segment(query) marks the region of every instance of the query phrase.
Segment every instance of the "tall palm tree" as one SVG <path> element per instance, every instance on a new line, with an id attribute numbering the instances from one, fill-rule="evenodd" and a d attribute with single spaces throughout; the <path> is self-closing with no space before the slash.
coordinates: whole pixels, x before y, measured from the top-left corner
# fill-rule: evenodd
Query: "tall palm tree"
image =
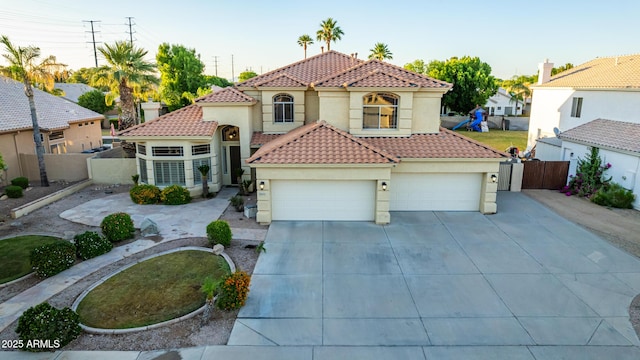
<path id="1" fill-rule="evenodd" d="M 320 27 L 316 34 L 317 36 L 317 40 L 326 42 L 327 47 L 327 51 L 330 51 L 330 44 L 332 41 L 341 40 L 341 38 L 344 33 L 341 28 L 337 26 L 337 22 L 331 18 L 329 18 L 321 22 Z"/>
<path id="2" fill-rule="evenodd" d="M 307 56 L 307 46 L 313 44 L 314 42 L 312 38 L 309 35 L 305 34 L 299 37 L 297 42 L 304 50 L 304 56 L 305 60 Z"/>
<path id="3" fill-rule="evenodd" d="M 144 59 L 148 52 L 143 49 L 132 46 L 128 41 L 116 41 L 113 45 L 106 44 L 98 49 L 109 64 L 98 69 L 93 79 L 96 85 L 108 86 L 110 90 L 105 99 L 109 106 L 118 95 L 120 99 L 120 105 L 119 130 L 127 129 L 137 123 L 137 116 L 135 99 L 143 97 L 154 84 L 158 84 L 159 80 L 153 73 L 156 65 Z"/>
<path id="4" fill-rule="evenodd" d="M 526 100 L 533 94 L 529 86 L 532 82 L 531 78 L 527 76 L 514 76 L 512 79 L 503 81 L 502 86 L 508 92 L 511 97 L 510 102 L 515 102 L 515 116 L 517 116 L 517 112 L 519 100 L 523 102 L 523 108 L 526 104 Z"/>
<path id="5" fill-rule="evenodd" d="M 30 109 L 33 131 L 34 143 L 35 141 L 40 176 L 41 186 L 49 186 L 44 159 L 44 147 L 42 143 L 34 98 L 34 94 L 32 85 L 39 85 L 44 87 L 45 89 L 52 90 L 54 86 L 54 81 L 53 70 L 61 66 L 57 62 L 55 56 L 50 56 L 39 62 L 40 52 L 40 48 L 32 46 L 21 47 L 13 45 L 7 36 L 3 35 L 0 39 L 0 43 L 2 43 L 6 52 L 3 56 L 9 63 L 9 66 L 1 68 L 2 73 L 12 78 L 23 82 L 25 94 L 28 99 Z"/>
<path id="6" fill-rule="evenodd" d="M 389 60 L 393 59 L 393 55 L 388 48 L 387 44 L 381 43 L 380 42 L 375 44 L 373 49 L 370 49 L 370 54 L 368 58 L 371 59 L 376 59 L 382 61 L 386 59 L 390 59 Z"/>

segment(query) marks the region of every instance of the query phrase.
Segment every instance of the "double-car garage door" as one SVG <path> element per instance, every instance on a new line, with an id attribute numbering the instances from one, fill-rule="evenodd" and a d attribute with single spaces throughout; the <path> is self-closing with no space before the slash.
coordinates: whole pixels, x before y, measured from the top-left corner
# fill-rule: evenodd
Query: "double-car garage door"
<path id="1" fill-rule="evenodd" d="M 272 180 L 271 185 L 272 220 L 332 220 L 355 221 L 373 221 L 375 216 L 376 196 L 376 180 Z M 389 185 L 390 199 L 389 207 L 391 211 L 479 211 L 482 175 L 478 173 L 430 174 L 392 173 L 392 178 Z"/>

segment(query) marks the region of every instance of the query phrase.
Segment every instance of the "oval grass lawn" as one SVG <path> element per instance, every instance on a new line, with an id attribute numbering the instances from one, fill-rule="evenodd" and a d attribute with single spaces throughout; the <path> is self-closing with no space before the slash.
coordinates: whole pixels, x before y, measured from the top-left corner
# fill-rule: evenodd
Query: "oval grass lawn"
<path id="1" fill-rule="evenodd" d="M 8 282 L 19 278 L 30 273 L 32 270 L 30 259 L 30 254 L 33 249 L 39 246 L 53 243 L 67 241 L 56 237 L 36 235 L 26 235 L 0 240 L 0 284 Z"/>
<path id="2" fill-rule="evenodd" d="M 229 267 L 223 257 L 214 255 L 210 252 L 194 250 L 183 250 L 149 259 L 126 269 L 110 278 L 89 292 L 79 304 L 77 310 L 82 324 L 92 327 L 107 329 L 123 329 L 151 325 L 183 316 L 205 305 L 205 294 L 199 290 L 205 278 L 210 276 L 215 280 L 229 273 Z"/>

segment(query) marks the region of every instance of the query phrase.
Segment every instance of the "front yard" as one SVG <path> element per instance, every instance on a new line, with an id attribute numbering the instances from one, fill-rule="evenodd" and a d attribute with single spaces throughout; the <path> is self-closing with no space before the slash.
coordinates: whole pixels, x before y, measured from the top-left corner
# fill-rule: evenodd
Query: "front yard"
<path id="1" fill-rule="evenodd" d="M 504 131 L 491 129 L 490 131 L 485 133 L 472 131 L 460 130 L 455 131 L 461 134 L 500 151 L 504 151 L 511 146 L 515 146 L 521 151 L 526 150 L 528 131 Z"/>

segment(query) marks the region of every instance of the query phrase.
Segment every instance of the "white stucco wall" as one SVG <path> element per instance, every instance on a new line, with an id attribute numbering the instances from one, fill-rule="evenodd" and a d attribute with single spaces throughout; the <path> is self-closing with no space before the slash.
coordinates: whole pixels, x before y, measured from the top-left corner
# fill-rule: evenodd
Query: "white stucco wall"
<path id="1" fill-rule="evenodd" d="M 535 158 L 544 161 L 562 161 L 562 154 L 561 147 L 549 144 L 538 142 L 536 146 L 535 153 Z"/>

